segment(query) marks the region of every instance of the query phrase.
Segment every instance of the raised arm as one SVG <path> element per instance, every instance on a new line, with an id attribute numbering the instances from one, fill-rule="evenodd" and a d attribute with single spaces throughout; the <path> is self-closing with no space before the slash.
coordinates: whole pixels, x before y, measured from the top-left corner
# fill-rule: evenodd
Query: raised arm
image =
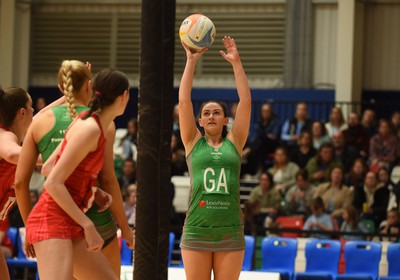
<path id="1" fill-rule="evenodd" d="M 112 203 L 110 208 L 118 224 L 121 229 L 122 236 L 126 241 L 129 247 L 133 249 L 134 245 L 134 232 L 130 229 L 123 205 L 122 195 L 120 189 L 115 173 L 113 157 L 113 146 L 115 138 L 115 124 L 111 123 L 107 129 L 106 134 L 106 143 L 104 160 L 104 164 L 99 176 L 100 187 L 112 196 Z"/>
<path id="2" fill-rule="evenodd" d="M 235 78 L 236 85 L 239 98 L 236 115 L 232 128 L 226 137 L 233 142 L 240 154 L 247 140 L 248 135 L 250 126 L 251 110 L 251 95 L 249 86 L 247 78 L 241 62 L 237 48 L 234 39 L 226 35 L 223 39 L 223 43 L 226 49 L 227 53 L 220 51 L 221 56 L 227 60 L 232 65 Z"/>
<path id="3" fill-rule="evenodd" d="M 186 64 L 182 78 L 180 83 L 179 92 L 179 102 L 178 106 L 179 110 L 179 122 L 180 130 L 182 141 L 185 147 L 186 153 L 188 155 L 192 149 L 197 140 L 201 137 L 201 132 L 197 129 L 196 124 L 191 97 L 192 85 L 194 77 L 195 68 L 198 60 L 201 56 L 207 49 L 206 49 L 201 52 L 197 53 L 193 53 L 182 43 L 183 46 L 186 52 L 187 59 Z"/>
<path id="4" fill-rule="evenodd" d="M 77 205 L 71 196 L 65 185 L 65 182 L 79 164 L 86 156 L 90 152 L 95 150 L 98 144 L 97 140 L 100 135 L 100 130 L 94 120 L 88 120 L 75 124 L 73 128 L 69 130 L 68 134 L 66 135 L 68 142 L 61 157 L 53 168 L 46 181 L 44 187 L 55 201 L 72 219 L 84 229 L 85 237 L 89 251 L 99 251 L 104 242 L 101 237 L 97 232 L 93 223 L 83 212 Z"/>

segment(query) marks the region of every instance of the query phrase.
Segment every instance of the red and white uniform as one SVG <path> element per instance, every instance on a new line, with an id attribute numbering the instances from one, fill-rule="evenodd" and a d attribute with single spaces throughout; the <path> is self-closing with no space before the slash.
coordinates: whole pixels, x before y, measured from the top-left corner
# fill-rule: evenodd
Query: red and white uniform
<path id="1" fill-rule="evenodd" d="M 1 158 L 0 163 L 0 230 L 4 230 L 4 231 L 8 229 L 8 215 L 7 215 L 9 211 L 12 207 L 16 199 L 14 184 L 16 165 L 9 162 Z M 9 131 L 8 127 L 0 126 L 0 128 Z"/>
<path id="2" fill-rule="evenodd" d="M 26 225 L 28 240 L 33 243 L 43 240 L 52 238 L 71 239 L 75 239 L 84 237 L 83 229 L 56 203 L 46 190 L 44 190 L 38 202 L 30 214 Z M 95 119 L 101 130 L 101 134 L 99 140 L 98 145 L 96 150 L 90 153 L 84 158 L 65 182 L 65 185 L 77 205 L 84 211 L 89 208 L 94 199 L 94 195 L 97 189 L 97 176 L 103 165 L 104 161 L 104 154 L 105 140 L 103 131 L 97 115 L 93 114 L 91 116 Z M 57 156 L 56 163 L 62 154 L 67 144 L 66 137 L 62 143 L 60 154 Z M 84 112 L 78 116 L 80 117 L 87 112 Z"/>

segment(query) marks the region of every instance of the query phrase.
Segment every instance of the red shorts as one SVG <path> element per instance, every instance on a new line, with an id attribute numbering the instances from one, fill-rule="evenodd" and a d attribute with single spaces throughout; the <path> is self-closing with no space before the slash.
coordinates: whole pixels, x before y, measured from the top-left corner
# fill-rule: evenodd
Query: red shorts
<path id="1" fill-rule="evenodd" d="M 78 225 L 65 211 L 61 209 L 55 201 L 48 195 L 42 194 L 46 196 L 41 198 L 30 213 L 26 226 L 27 236 L 30 243 L 33 243 L 47 239 L 55 238 L 64 239 L 78 239 L 84 237 L 84 233 L 83 228 Z"/>

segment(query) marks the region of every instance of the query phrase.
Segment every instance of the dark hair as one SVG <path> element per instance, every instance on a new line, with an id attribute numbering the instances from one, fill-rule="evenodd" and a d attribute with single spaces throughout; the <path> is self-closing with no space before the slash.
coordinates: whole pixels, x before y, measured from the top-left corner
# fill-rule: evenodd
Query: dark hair
<path id="1" fill-rule="evenodd" d="M 334 150 L 334 146 L 330 143 L 323 143 L 319 148 L 318 152 L 320 153 L 323 149 L 328 148 L 332 150 L 332 151 Z"/>
<path id="2" fill-rule="evenodd" d="M 312 200 L 311 204 L 314 208 L 321 209 L 324 211 L 325 211 L 325 208 L 323 200 L 321 197 L 317 197 Z"/>
<path id="3" fill-rule="evenodd" d="M 96 74 L 93 80 L 93 96 L 91 101 L 89 105 L 90 109 L 86 115 L 82 118 L 84 119 L 88 118 L 92 113 L 105 107 L 112 105 L 118 96 L 122 95 L 126 90 L 129 90 L 129 81 L 126 75 L 122 72 L 116 70 L 110 69 L 105 69 Z"/>
<path id="4" fill-rule="evenodd" d="M 383 118 L 379 120 L 379 125 L 377 126 L 381 126 L 384 122 L 388 127 L 389 129 L 389 133 L 392 134 L 393 134 L 394 129 L 393 126 L 393 124 L 387 119 Z"/>
<path id="5" fill-rule="evenodd" d="M 390 172 L 388 168 L 383 166 L 379 168 L 377 173 L 378 175 L 381 171 L 385 171 L 390 179 Z"/>
<path id="6" fill-rule="evenodd" d="M 281 150 L 287 157 L 289 157 L 288 150 L 285 146 L 279 146 L 275 149 L 275 153 L 277 150 Z M 288 160 L 289 162 L 289 159 Z"/>
<path id="7" fill-rule="evenodd" d="M 400 209 L 396 207 L 392 207 L 389 211 L 388 209 L 388 212 L 392 212 L 397 214 L 397 218 L 398 217 L 400 216 L 399 210 Z"/>
<path id="8" fill-rule="evenodd" d="M 3 125 L 8 127 L 12 125 L 15 118 L 19 109 L 23 108 L 27 109 L 27 104 L 29 100 L 28 94 L 24 89 L 16 87 L 10 87 L 5 89 L 0 88 L 0 123 Z"/>
<path id="9" fill-rule="evenodd" d="M 124 164 L 127 162 L 131 162 L 134 166 L 135 167 L 136 167 L 136 163 L 132 158 L 128 158 L 124 160 Z"/>
<path id="10" fill-rule="evenodd" d="M 297 179 L 299 177 L 303 178 L 306 181 L 308 181 L 309 175 L 307 169 L 301 169 L 296 173 L 295 178 Z"/>
<path id="11" fill-rule="evenodd" d="M 268 176 L 267 177 L 269 181 L 271 189 L 272 188 L 274 183 L 273 182 L 273 176 L 270 172 L 264 171 L 260 173 L 259 178 L 260 180 L 262 176 L 264 175 Z"/>
<path id="12" fill-rule="evenodd" d="M 349 206 L 345 208 L 345 211 L 347 211 L 349 217 L 350 225 L 351 229 L 357 229 L 359 221 L 359 214 L 357 210 L 354 206 Z"/>
<path id="13" fill-rule="evenodd" d="M 268 106 L 270 108 L 271 112 L 271 119 L 275 118 L 276 117 L 274 112 L 272 104 L 268 102 L 266 102 L 262 104 L 260 108 L 260 112 L 259 117 L 261 122 L 263 120 L 262 117 L 262 109 L 264 106 Z"/>
<path id="14" fill-rule="evenodd" d="M 136 118 L 132 118 L 128 120 L 127 125 L 130 123 L 133 123 L 137 129 L 137 127 L 138 123 Z"/>
<path id="15" fill-rule="evenodd" d="M 323 122 L 318 120 L 315 121 L 311 124 L 313 125 L 314 123 L 318 123 L 321 129 L 321 135 L 323 136 L 327 135 L 326 127 L 325 126 Z M 312 135 L 312 132 L 311 133 Z"/>
<path id="16" fill-rule="evenodd" d="M 341 171 L 342 175 L 342 179 L 340 184 L 341 186 L 339 187 L 342 187 L 344 183 L 345 171 L 343 167 L 344 166 L 342 166 L 338 164 L 334 164 L 332 168 L 329 171 L 329 182 L 331 182 L 331 178 L 332 174 L 335 169 L 339 169 Z"/>
<path id="17" fill-rule="evenodd" d="M 224 117 L 228 117 L 227 110 L 228 112 L 226 103 L 223 102 L 218 100 L 211 100 L 203 102 L 199 109 L 198 117 L 200 118 L 203 110 L 204 106 L 210 103 L 216 103 L 221 107 L 223 111 Z M 225 124 L 222 131 L 222 137 L 225 138 L 228 132 L 227 130 L 227 126 Z"/>

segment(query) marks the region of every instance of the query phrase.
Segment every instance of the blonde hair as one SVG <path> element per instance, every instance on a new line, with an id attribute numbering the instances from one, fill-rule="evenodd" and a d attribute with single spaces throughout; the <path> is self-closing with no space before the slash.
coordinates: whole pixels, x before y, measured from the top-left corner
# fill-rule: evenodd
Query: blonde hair
<path id="1" fill-rule="evenodd" d="M 87 66 L 83 62 L 76 60 L 64 60 L 61 65 L 60 69 L 58 73 L 58 82 L 66 99 L 68 110 L 72 119 L 73 119 L 77 116 L 77 112 L 74 103 L 76 96 L 86 81 L 91 79 L 91 73 Z"/>

